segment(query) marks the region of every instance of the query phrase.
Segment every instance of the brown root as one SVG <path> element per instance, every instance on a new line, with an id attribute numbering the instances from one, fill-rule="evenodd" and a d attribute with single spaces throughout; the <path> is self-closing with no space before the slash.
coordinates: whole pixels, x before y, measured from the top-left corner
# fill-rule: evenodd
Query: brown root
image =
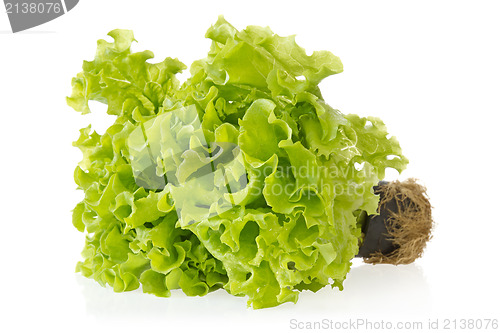
<path id="1" fill-rule="evenodd" d="M 397 181 L 386 183 L 380 187 L 381 199 L 378 210 L 384 209 L 385 204 L 394 199 L 398 211 L 389 211 L 389 218 L 386 222 L 389 237 L 397 248 L 393 251 L 387 254 L 382 254 L 380 251 L 372 254 L 368 258 L 364 258 L 364 262 L 368 263 L 377 264 L 383 263 L 396 265 L 403 264 L 408 264 L 413 262 L 422 255 L 427 243 L 432 237 L 432 232 L 434 225 L 431 212 L 431 206 L 427 196 L 425 187 L 417 183 L 416 180 L 411 178 L 402 182 Z"/>

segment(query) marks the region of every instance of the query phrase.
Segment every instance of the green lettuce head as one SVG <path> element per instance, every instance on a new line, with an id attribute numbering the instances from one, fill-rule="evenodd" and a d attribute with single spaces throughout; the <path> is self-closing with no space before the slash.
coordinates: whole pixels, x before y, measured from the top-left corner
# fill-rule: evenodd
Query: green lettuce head
<path id="1" fill-rule="evenodd" d="M 83 152 L 83 159 L 75 170 L 75 181 L 86 197 L 73 210 L 73 223 L 78 230 L 86 232 L 86 243 L 76 270 L 119 292 L 137 289 L 160 296 L 169 296 L 172 289 L 180 288 L 188 295 L 202 295 L 221 287 L 234 295 L 248 296 L 248 304 L 256 308 L 271 307 L 286 302 L 296 302 L 300 291 L 306 289 L 315 291 L 326 285 L 341 287 L 362 236 L 358 216 L 376 213 L 378 200 L 372 189 L 384 175 L 387 166 L 402 172 L 407 163 L 395 138 L 389 138 L 382 120 L 345 115 L 326 104 L 318 86 L 322 79 L 343 71 L 341 60 L 328 51 L 313 52 L 310 56 L 291 37 L 280 37 L 267 28 L 250 26 L 240 32 L 221 17 L 205 34 L 213 42 L 206 58 L 194 62 L 190 69 L 191 77 L 181 85 L 175 76 L 187 67 L 176 59 L 168 58 L 158 63 L 151 63 L 152 51 L 130 52 L 134 34 L 127 30 L 114 30 L 109 33 L 114 42 L 99 40 L 95 60 L 83 63 L 83 71 L 72 80 L 73 93 L 67 100 L 69 105 L 83 114 L 90 112 L 88 100 L 98 101 L 108 105 L 107 114 L 117 116 L 115 121 L 102 136 L 88 127 L 81 130 L 79 139 L 73 144 Z"/>

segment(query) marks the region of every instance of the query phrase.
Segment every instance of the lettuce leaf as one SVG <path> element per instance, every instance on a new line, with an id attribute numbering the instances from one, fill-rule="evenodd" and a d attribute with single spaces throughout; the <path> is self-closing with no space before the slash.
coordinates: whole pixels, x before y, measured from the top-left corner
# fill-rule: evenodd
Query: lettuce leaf
<path id="1" fill-rule="evenodd" d="M 175 76 L 187 67 L 176 59 L 168 58 L 158 63 L 151 63 L 152 51 L 131 52 L 134 35 L 130 30 L 114 30 L 109 33 L 114 42 L 99 40 L 94 61 L 84 61 L 83 70 L 72 81 L 72 92 L 67 104 L 82 114 L 90 112 L 88 102 L 92 100 L 108 104 L 107 114 L 116 116 L 115 122 L 100 136 L 89 127 L 82 129 L 74 145 L 82 151 L 83 158 L 75 170 L 75 182 L 86 195 L 73 211 L 73 226 L 86 234 L 86 243 L 76 270 L 119 292 L 137 289 L 163 297 L 169 296 L 171 290 L 180 288 L 189 296 L 200 296 L 221 287 L 234 295 L 248 297 L 248 305 L 258 308 L 276 306 L 285 302 L 296 302 L 302 289 L 315 291 L 327 285 L 341 288 L 358 248 L 361 231 L 355 220 L 359 212 L 376 213 L 378 198 L 371 189 L 383 177 L 387 166 L 402 172 L 408 162 L 395 138 L 389 138 L 382 120 L 342 114 L 325 103 L 318 85 L 324 78 L 343 71 L 341 60 L 328 51 L 317 51 L 308 56 L 292 36 L 282 37 L 263 27 L 250 26 L 240 31 L 220 17 L 205 35 L 213 41 L 207 57 L 193 62 L 190 68 L 191 77 L 181 85 Z"/>

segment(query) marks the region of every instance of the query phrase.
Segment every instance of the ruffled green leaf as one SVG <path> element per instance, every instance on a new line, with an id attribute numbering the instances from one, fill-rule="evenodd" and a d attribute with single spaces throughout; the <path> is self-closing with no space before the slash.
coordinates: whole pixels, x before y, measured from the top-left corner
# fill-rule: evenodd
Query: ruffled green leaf
<path id="1" fill-rule="evenodd" d="M 294 36 L 282 37 L 265 28 L 252 26 L 240 31 L 220 17 L 205 36 L 213 41 L 207 57 L 193 62 L 190 69 L 191 77 L 181 86 L 175 76 L 186 67 L 179 61 L 170 57 L 154 64 L 152 51 L 132 52 L 133 34 L 130 30 L 113 30 L 108 34 L 114 41 L 99 40 L 94 60 L 83 63 L 83 71 L 72 80 L 72 93 L 66 102 L 78 112 L 88 113 L 90 100 L 108 104 L 108 114 L 117 116 L 114 123 L 101 136 L 89 127 L 82 129 L 74 145 L 82 151 L 83 158 L 74 171 L 75 182 L 86 196 L 73 210 L 73 225 L 87 236 L 77 271 L 120 292 L 142 288 L 143 292 L 167 298 L 173 289 L 181 289 L 188 296 L 202 296 L 220 287 L 235 295 L 248 297 L 248 304 L 256 308 L 271 307 L 287 302 L 296 302 L 301 290 L 316 291 L 327 285 L 341 289 L 362 236 L 358 215 L 376 213 L 378 198 L 371 189 L 383 177 L 387 166 L 402 172 L 408 162 L 395 138 L 389 138 L 384 124 L 377 118 L 345 115 L 329 106 L 323 98 L 318 85 L 327 76 L 343 72 L 339 58 L 327 51 L 317 51 L 309 55 L 295 41 Z"/>

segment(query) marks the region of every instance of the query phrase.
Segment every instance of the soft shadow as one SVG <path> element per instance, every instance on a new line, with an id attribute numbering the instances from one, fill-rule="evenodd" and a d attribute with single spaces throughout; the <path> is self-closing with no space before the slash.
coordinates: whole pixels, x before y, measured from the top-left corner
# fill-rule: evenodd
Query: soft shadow
<path id="1" fill-rule="evenodd" d="M 173 290 L 171 296 L 167 298 L 157 297 L 153 295 L 143 293 L 140 289 L 128 292 L 115 293 L 110 286 L 102 287 L 95 281 L 76 274 L 76 279 L 78 284 L 81 288 L 86 304 L 86 310 L 87 314 L 99 320 L 105 320 L 123 318 L 139 321 L 150 318 L 169 320 L 185 320 L 186 317 L 192 318 L 193 310 L 200 314 L 213 315 L 224 313 L 241 314 L 242 310 L 246 309 L 246 299 L 241 297 L 235 297 L 227 294 L 226 290 L 218 290 L 202 297 L 189 297 L 179 290 Z"/>
<path id="2" fill-rule="evenodd" d="M 219 315 L 223 313 L 235 320 L 242 320 L 258 313 L 300 315 L 354 316 L 387 315 L 385 316 L 418 315 L 429 314 L 432 302 L 430 290 L 421 268 L 416 264 L 394 266 L 390 265 L 374 265 L 362 264 L 357 261 L 344 282 L 344 290 L 332 289 L 327 286 L 316 293 L 308 292 L 301 293 L 297 304 L 286 303 L 275 308 L 254 311 L 246 307 L 247 298 L 229 295 L 225 290 L 219 290 L 202 297 L 189 297 L 179 290 L 174 290 L 170 298 L 162 298 L 143 293 L 139 290 L 117 294 L 109 287 L 103 288 L 93 280 L 77 275 L 76 279 L 81 288 L 85 299 L 87 313 L 98 320 L 108 320 L 112 318 L 125 318 L 136 321 L 142 321 L 153 317 L 171 321 L 192 320 L 193 311 L 203 317 Z"/>
<path id="3" fill-rule="evenodd" d="M 424 276 L 422 268 L 414 263 L 409 265 L 371 265 L 358 262 L 358 266 L 352 268 L 344 283 L 344 291 L 339 291 L 336 287 L 333 291 L 326 288 L 320 291 L 321 297 L 316 299 L 316 295 L 304 295 L 308 299 L 315 298 L 314 307 L 318 310 L 327 309 L 330 314 L 368 315 L 372 314 L 405 315 L 430 314 L 432 304 L 430 288 Z"/>

